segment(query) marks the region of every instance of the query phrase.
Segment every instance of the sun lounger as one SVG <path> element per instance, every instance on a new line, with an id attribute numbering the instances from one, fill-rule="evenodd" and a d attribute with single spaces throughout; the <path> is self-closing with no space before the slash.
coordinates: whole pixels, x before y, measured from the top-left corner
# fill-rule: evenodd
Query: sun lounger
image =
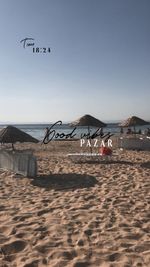
<path id="1" fill-rule="evenodd" d="M 99 153 L 70 153 L 69 155 L 68 153 L 68 158 L 75 163 L 80 163 L 97 162 L 105 162 L 116 160 L 116 159 L 118 155 L 117 153 L 113 153 L 112 155 L 103 155 Z"/>
<path id="2" fill-rule="evenodd" d="M 148 138 L 140 137 L 139 139 L 138 137 L 130 138 L 121 137 L 118 141 L 118 147 L 123 149 L 136 150 L 150 150 L 150 139 Z"/>

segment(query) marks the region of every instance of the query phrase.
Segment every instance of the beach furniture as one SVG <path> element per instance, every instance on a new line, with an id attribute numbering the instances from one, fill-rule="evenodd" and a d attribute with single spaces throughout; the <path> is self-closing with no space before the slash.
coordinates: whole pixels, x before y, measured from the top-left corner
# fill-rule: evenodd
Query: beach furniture
<path id="1" fill-rule="evenodd" d="M 37 163 L 36 158 L 37 157 L 33 156 L 32 151 L 26 150 L 20 151 L 22 150 L 14 150 L 14 144 L 17 142 L 22 142 L 20 143 L 29 142 L 38 143 L 38 140 L 28 134 L 13 126 L 7 126 L 0 131 L 0 140 L 1 144 L 12 144 L 12 150 L 2 149 L 0 151 L 0 168 L 13 171 L 16 173 L 23 175 L 27 177 L 36 177 L 37 173 Z"/>
<path id="2" fill-rule="evenodd" d="M 116 152 L 111 153 L 113 154 L 106 155 L 105 153 L 105 155 L 101 153 L 71 153 L 67 155 L 70 160 L 75 163 L 83 163 L 98 162 L 96 163 L 107 162 L 116 161 L 118 157 L 118 153 Z"/>
<path id="3" fill-rule="evenodd" d="M 121 127 L 128 127 L 129 129 L 128 128 L 127 134 L 135 133 L 136 135 L 136 131 L 135 127 L 138 126 L 148 125 L 150 123 L 136 116 L 131 116 L 133 117 L 130 117 L 124 121 L 120 124 L 118 125 Z M 131 127 L 133 127 L 134 131 L 132 132 L 133 131 L 129 128 Z"/>
<path id="4" fill-rule="evenodd" d="M 0 143 L 3 144 L 7 143 L 12 144 L 12 148 L 14 149 L 14 145 L 16 142 L 20 142 L 22 143 L 27 142 L 38 143 L 39 141 L 35 138 L 28 134 L 13 126 L 10 125 L 4 128 L 0 131 Z"/>
<path id="5" fill-rule="evenodd" d="M 19 151 L 7 150 L 0 150 L 0 168 L 12 171 L 18 174 L 20 174 L 26 177 L 36 177 L 37 173 L 37 162 L 36 158 L 30 150 Z"/>
<path id="6" fill-rule="evenodd" d="M 149 138 L 141 137 L 128 137 L 130 138 L 124 137 L 120 137 L 118 141 L 118 147 L 123 149 L 136 150 L 140 150 L 149 151 L 150 149 L 150 140 Z"/>
<path id="7" fill-rule="evenodd" d="M 88 137 L 90 144 L 91 144 L 90 130 L 90 126 L 91 127 L 101 128 L 101 135 L 103 132 L 103 127 L 106 127 L 107 125 L 107 124 L 88 114 L 87 114 L 74 121 L 69 125 L 72 126 L 87 126 L 88 128 L 88 134 L 87 132 L 86 137 Z M 90 151 L 92 154 L 92 146 L 90 146 Z M 85 136 L 81 137 L 84 138 L 84 137 Z"/>

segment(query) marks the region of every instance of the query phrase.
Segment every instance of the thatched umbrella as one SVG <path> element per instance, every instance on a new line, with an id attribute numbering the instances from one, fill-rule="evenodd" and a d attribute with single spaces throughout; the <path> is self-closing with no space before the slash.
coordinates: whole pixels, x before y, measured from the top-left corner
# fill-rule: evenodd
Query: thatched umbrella
<path id="1" fill-rule="evenodd" d="M 147 125 L 150 123 L 138 117 L 134 116 L 131 117 L 121 123 L 119 126 L 124 127 L 134 127 L 134 133 L 135 131 L 135 126 L 140 126 Z"/>
<path id="2" fill-rule="evenodd" d="M 90 115 L 87 114 L 74 121 L 69 125 L 72 126 L 87 126 L 88 128 L 88 133 L 90 133 L 90 127 L 100 127 L 98 128 L 106 127 L 107 125 L 101 121 Z M 90 142 L 91 144 L 91 140 L 90 138 Z M 92 153 L 92 149 L 91 147 L 91 151 Z"/>
<path id="3" fill-rule="evenodd" d="M 14 143 L 19 142 L 23 143 L 24 142 L 29 142 L 38 143 L 39 141 L 33 137 L 17 128 L 13 126 L 7 126 L 7 127 L 2 129 L 0 132 L 0 142 L 3 143 L 10 143 L 12 144 L 12 148 L 14 148 Z"/>
<path id="4" fill-rule="evenodd" d="M 88 114 L 84 115 L 85 116 L 81 117 L 75 121 L 74 121 L 69 125 L 74 126 L 89 126 L 93 127 L 91 126 L 96 127 L 106 127 L 107 125 L 101 121 L 90 115 L 86 115 Z"/>

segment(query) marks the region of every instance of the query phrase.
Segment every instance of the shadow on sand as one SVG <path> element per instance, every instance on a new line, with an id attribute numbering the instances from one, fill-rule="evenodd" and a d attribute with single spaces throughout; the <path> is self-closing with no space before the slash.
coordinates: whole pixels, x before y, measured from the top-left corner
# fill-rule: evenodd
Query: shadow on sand
<path id="1" fill-rule="evenodd" d="M 77 174 L 75 173 L 70 173 L 66 174 L 53 174 L 41 176 L 38 177 L 31 182 L 32 184 L 32 185 L 40 187 L 47 189 L 61 190 L 65 190 L 67 189 L 69 190 L 83 188 L 87 188 L 95 186 L 98 182 L 94 176 Z"/>
<path id="2" fill-rule="evenodd" d="M 145 162 L 141 164 L 141 167 L 150 169 L 150 161 L 146 162 Z"/>

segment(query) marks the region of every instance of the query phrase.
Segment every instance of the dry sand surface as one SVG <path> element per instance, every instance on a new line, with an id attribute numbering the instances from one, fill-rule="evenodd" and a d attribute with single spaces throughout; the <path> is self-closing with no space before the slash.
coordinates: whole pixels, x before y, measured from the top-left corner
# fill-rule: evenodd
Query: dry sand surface
<path id="1" fill-rule="evenodd" d="M 38 177 L 35 179 L 24 178 L 8 171 L 0 170 L 0 267 L 44 267 L 46 266 L 55 267 L 139 267 L 150 266 L 150 192 L 149 188 L 150 180 L 150 152 L 124 151 L 120 153 L 117 160 L 113 162 L 101 163 L 95 163 L 93 162 L 76 164 L 67 158 L 66 153 L 79 151 L 78 141 L 74 142 L 59 142 L 57 141 L 45 146 L 38 145 L 27 145 L 33 148 L 38 161 Z"/>

